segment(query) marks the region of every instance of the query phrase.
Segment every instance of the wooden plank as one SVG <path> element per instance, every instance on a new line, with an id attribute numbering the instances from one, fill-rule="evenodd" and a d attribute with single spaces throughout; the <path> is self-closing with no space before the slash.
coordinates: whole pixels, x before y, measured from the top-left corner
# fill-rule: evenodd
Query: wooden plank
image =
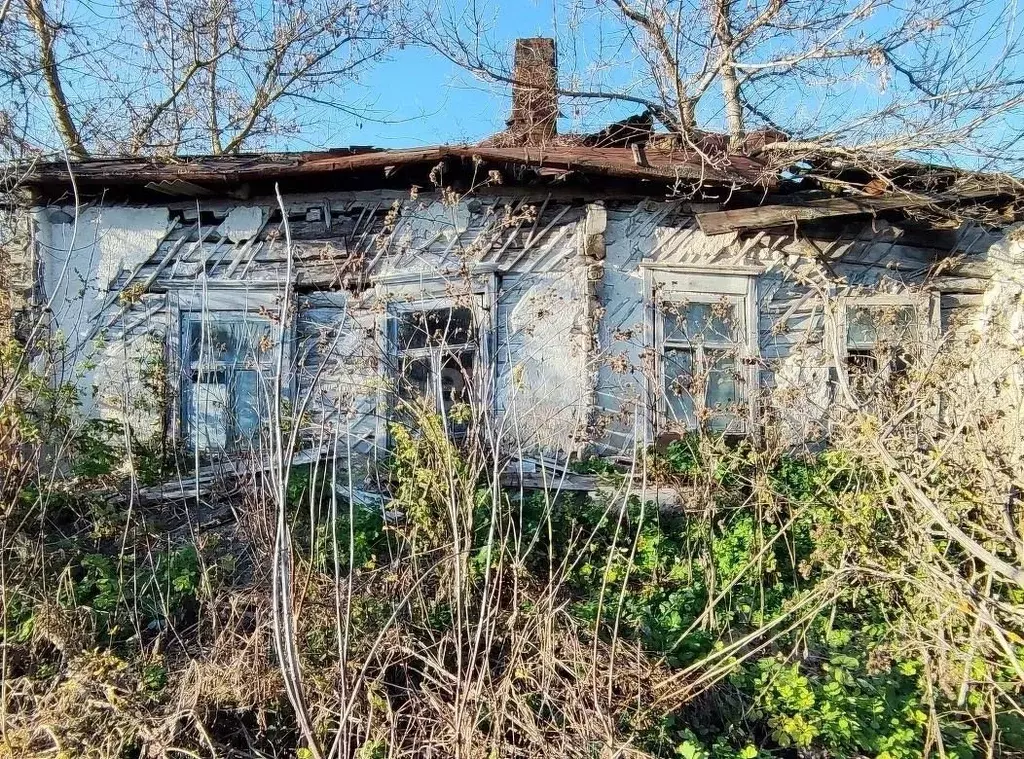
<path id="1" fill-rule="evenodd" d="M 888 197 L 838 198 L 809 201 L 796 205 L 772 205 L 695 214 L 702 232 L 709 235 L 717 235 L 746 230 L 790 226 L 799 222 L 825 218 L 878 213 L 885 211 L 940 205 L 997 196 L 1001 193 L 997 190 L 978 190 L 957 194 L 934 196 L 906 195 Z"/>
<path id="2" fill-rule="evenodd" d="M 500 484 L 504 487 L 521 487 L 527 489 L 536 489 L 570 491 L 592 491 L 597 489 L 600 485 L 598 477 L 591 475 L 586 475 L 570 473 L 565 475 L 549 472 L 545 474 L 539 472 L 527 473 L 507 473 L 502 475 Z"/>
<path id="3" fill-rule="evenodd" d="M 928 284 L 934 289 L 945 294 L 949 293 L 982 294 L 988 291 L 992 284 L 992 280 L 981 277 L 970 277 L 940 276 L 931 279 Z"/>

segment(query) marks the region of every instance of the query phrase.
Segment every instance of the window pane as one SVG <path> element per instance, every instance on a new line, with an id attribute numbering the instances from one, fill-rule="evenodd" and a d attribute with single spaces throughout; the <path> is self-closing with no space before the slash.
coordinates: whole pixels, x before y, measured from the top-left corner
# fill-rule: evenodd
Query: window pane
<path id="1" fill-rule="evenodd" d="M 475 334 L 471 309 L 462 307 L 451 309 L 441 309 L 429 311 L 411 311 L 400 314 L 397 339 L 399 351 L 428 347 L 465 344 L 473 341 Z"/>
<path id="2" fill-rule="evenodd" d="M 261 401 L 263 397 L 260 386 L 260 374 L 255 371 L 237 371 L 232 374 L 232 415 L 231 424 L 233 443 L 247 445 L 253 441 L 258 434 L 264 405 Z"/>
<path id="3" fill-rule="evenodd" d="M 668 418 L 691 426 L 695 424 L 694 401 L 692 393 L 694 389 L 693 364 L 693 355 L 691 351 L 680 349 L 668 349 L 664 355 L 664 388 L 666 411 Z"/>
<path id="4" fill-rule="evenodd" d="M 264 379 L 258 367 L 266 365 L 273 355 L 273 328 L 269 321 L 250 314 L 231 312 L 182 313 L 181 331 L 182 363 L 182 424 L 185 440 L 195 450 L 217 452 L 249 446 L 258 434 L 265 406 L 261 384 Z"/>
<path id="5" fill-rule="evenodd" d="M 182 343 L 191 362 L 198 362 L 202 356 L 204 363 L 221 363 L 249 365 L 263 361 L 273 344 L 270 323 L 265 320 L 239 314 L 211 312 L 206 314 L 191 314 L 183 315 Z"/>
<path id="6" fill-rule="evenodd" d="M 217 382 L 198 382 L 192 387 L 191 394 L 190 415 L 185 419 L 191 421 L 188 440 L 193 449 L 204 451 L 227 449 L 227 424 L 228 390 L 225 384 Z"/>
<path id="7" fill-rule="evenodd" d="M 401 360 L 400 375 L 398 385 L 398 393 L 400 397 L 408 401 L 419 400 L 429 395 L 431 384 L 430 358 L 405 358 Z"/>
<path id="8" fill-rule="evenodd" d="M 848 350 L 847 361 L 848 368 L 851 372 L 862 375 L 874 375 L 878 370 L 878 361 L 874 351 L 865 349 Z"/>
<path id="9" fill-rule="evenodd" d="M 896 343 L 904 343 L 913 340 L 916 332 L 916 314 L 913 306 L 858 306 L 847 309 L 847 345 L 851 347 L 871 347 L 881 341 Z"/>
<path id="10" fill-rule="evenodd" d="M 725 300 L 708 303 L 666 303 L 664 307 L 664 340 L 669 341 L 734 341 L 739 331 L 735 304 Z"/>
<path id="11" fill-rule="evenodd" d="M 737 360 L 733 352 L 706 350 L 704 354 L 708 366 L 707 397 L 707 406 L 713 413 L 718 412 L 731 411 L 743 396 L 741 379 Z"/>
<path id="12" fill-rule="evenodd" d="M 440 386 L 444 408 L 449 409 L 455 404 L 461 403 L 468 404 L 472 399 L 471 391 L 474 362 L 474 354 L 471 350 L 458 353 L 446 353 L 441 360 L 441 367 Z"/>

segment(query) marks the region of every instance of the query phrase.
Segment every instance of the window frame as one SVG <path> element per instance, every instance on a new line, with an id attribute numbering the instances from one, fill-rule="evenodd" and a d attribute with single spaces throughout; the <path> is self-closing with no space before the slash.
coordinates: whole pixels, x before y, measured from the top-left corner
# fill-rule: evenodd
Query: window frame
<path id="1" fill-rule="evenodd" d="M 445 403 L 438 383 L 447 357 L 472 353 L 473 363 L 469 376 L 470 405 L 479 407 L 479 400 L 476 396 L 476 373 L 480 365 L 481 351 L 480 331 L 477 310 L 471 305 L 455 304 L 451 305 L 445 304 L 439 305 L 435 302 L 428 302 L 424 308 L 410 307 L 405 304 L 398 308 L 389 309 L 389 359 L 394 361 L 392 372 L 395 384 L 392 402 L 389 408 L 389 422 L 394 420 L 398 400 L 402 394 L 401 383 L 404 377 L 403 362 L 408 361 L 429 360 L 428 380 L 433 386 L 430 393 L 439 412 Z M 421 347 L 401 347 L 398 336 L 403 318 L 411 314 L 426 314 L 446 311 L 451 314 L 460 309 L 469 311 L 473 334 L 464 342 L 435 345 L 427 344 Z"/>
<path id="2" fill-rule="evenodd" d="M 465 307 L 470 309 L 476 331 L 475 350 L 471 394 L 474 411 L 486 419 L 492 412 L 492 393 L 495 377 L 493 314 L 496 308 L 497 287 L 493 271 L 475 272 L 464 293 L 455 293 L 448 278 L 417 276 L 414 282 L 394 276 L 378 280 L 382 297 L 387 304 L 378 321 L 378 333 L 383 354 L 379 372 L 382 390 L 379 394 L 376 438 L 385 450 L 391 447 L 390 423 L 394 420 L 398 393 L 398 382 L 401 370 L 400 358 L 409 356 L 409 350 L 399 355 L 397 337 L 399 315 L 415 312 L 426 312 Z M 439 349 L 426 347 L 411 352 L 431 352 Z"/>
<path id="3" fill-rule="evenodd" d="M 714 350 L 736 350 L 736 366 L 746 392 L 742 402 L 747 413 L 738 414 L 724 427 L 715 431 L 728 436 L 750 435 L 756 433 L 756 406 L 760 380 L 759 355 L 757 289 L 758 277 L 763 271 L 761 267 L 725 266 L 711 270 L 705 267 L 658 265 L 647 264 L 644 268 L 647 309 L 647 344 L 652 347 L 654 376 L 646 379 L 650 411 L 647 426 L 648 442 L 666 432 L 669 424 L 684 424 L 682 419 L 669 419 L 666 392 L 667 350 L 680 349 L 691 351 L 695 361 L 707 346 Z M 715 340 L 713 345 L 691 343 L 687 341 L 666 340 L 664 303 L 673 301 L 689 303 L 719 303 L 724 298 L 734 304 L 743 322 L 737 326 L 735 341 Z M 692 423 L 684 422 L 688 432 L 699 428 L 695 418 Z"/>
<path id="4" fill-rule="evenodd" d="M 871 347 L 851 347 L 849 340 L 850 312 L 857 308 L 875 309 L 912 307 L 916 316 L 917 340 L 921 349 L 926 349 L 935 344 L 941 328 L 940 322 L 941 306 L 939 294 L 926 292 L 908 292 L 899 294 L 845 294 L 837 297 L 836 332 L 834 343 L 838 349 L 839 366 L 834 369 L 843 372 L 848 384 L 850 380 L 850 358 L 853 351 L 862 352 L 872 350 Z M 891 371 L 891 367 L 879 369 L 879 376 L 888 381 L 887 376 Z"/>
<path id="5" fill-rule="evenodd" d="M 279 282 L 268 283 L 261 287 L 216 287 L 207 282 L 204 289 L 169 291 L 168 296 L 168 315 L 165 359 L 170 400 L 167 411 L 167 428 L 169 438 L 181 449 L 192 455 L 198 452 L 188 438 L 184 414 L 186 372 L 185 355 L 187 347 L 182 344 L 185 319 L 193 313 L 208 318 L 221 314 L 251 314 L 262 321 L 267 320 L 259 314 L 262 308 L 271 314 L 280 314 L 284 292 Z M 275 342 L 269 358 L 258 365 L 261 375 L 269 368 L 272 377 L 277 365 L 279 350 L 283 375 L 281 379 L 281 391 L 284 397 L 290 397 L 295 374 L 291 369 L 295 331 L 295 319 L 290 319 L 286 325 L 283 340 L 277 340 L 278 328 L 271 320 L 271 334 Z M 213 459 L 238 457 L 250 452 L 249 448 L 229 446 L 222 450 L 198 448 L 199 455 Z"/>

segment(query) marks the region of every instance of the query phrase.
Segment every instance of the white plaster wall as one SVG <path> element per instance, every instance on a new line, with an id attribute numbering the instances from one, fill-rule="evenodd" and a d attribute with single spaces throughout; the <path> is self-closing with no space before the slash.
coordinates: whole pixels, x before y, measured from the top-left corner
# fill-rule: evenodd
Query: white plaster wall
<path id="1" fill-rule="evenodd" d="M 169 214 L 166 208 L 126 208 L 88 208 L 74 220 L 73 208 L 38 210 L 35 214 L 44 303 L 49 307 L 50 326 L 55 348 L 53 368 L 55 382 L 71 382 L 79 389 L 83 416 L 121 415 L 103 401 L 100 389 L 122 373 L 124 362 L 138 363 L 141 358 L 152 359 L 155 349 L 151 341 L 144 340 L 136 345 L 133 337 L 121 336 L 122 346 L 110 344 L 98 328 L 118 312 L 119 304 L 109 291 L 112 284 L 124 271 L 130 271 L 153 255 L 169 228 Z M 156 319 L 155 325 L 162 328 L 162 320 Z"/>
<path id="2" fill-rule="evenodd" d="M 970 359 L 969 367 L 959 378 L 959 400 L 945 405 L 948 421 L 955 426 L 971 418 L 985 418 L 985 437 L 990 441 L 989 455 L 1001 455 L 1018 483 L 1024 478 L 1024 223 L 1008 229 L 1004 237 L 989 247 L 984 256 L 992 270 L 989 286 L 984 294 L 981 307 L 953 333 L 954 348 Z"/>
<path id="3" fill-rule="evenodd" d="M 598 453 L 628 453 L 645 434 L 645 369 L 652 347 L 645 344 L 642 261 L 709 267 L 762 262 L 770 271 L 758 280 L 760 356 L 767 400 L 782 423 L 787 440 L 795 444 L 814 435 L 828 420 L 831 357 L 822 349 L 822 307 L 805 280 L 821 275 L 821 262 L 784 246 L 777 250 L 730 236 L 710 238 L 694 227 L 692 217 L 671 214 L 673 204 L 651 202 L 608 212 L 595 353 L 587 355 L 588 301 L 587 262 L 577 248 L 576 222 L 538 226 L 535 244 L 521 256 L 526 229 L 518 241 L 506 229 L 484 259 L 498 269 L 515 259 L 515 271 L 504 274 L 493 317 L 496 339 L 495 403 L 506 437 L 530 449 L 564 453 L 594 442 Z M 96 329 L 119 309 L 110 285 L 153 255 L 169 227 L 168 208 L 89 208 L 68 224 L 69 209 L 36 212 L 44 294 L 52 304 L 52 324 L 65 346 L 56 368 L 57 380 L 75 382 L 82 392 L 84 413 L 128 418 L 141 435 L 158 433 L 160 418 L 133 412 L 146 383 L 140 368 L 160 359 L 166 311 L 156 295 L 136 307 L 98 344 Z M 306 305 L 308 322 L 320 320 L 341 330 L 318 403 L 318 417 L 341 426 L 369 451 L 373 447 L 381 389 L 378 321 L 384 304 L 373 289 L 357 297 L 339 293 Z M 465 253 L 476 256 L 475 244 L 494 219 L 487 209 L 407 199 L 387 255 L 382 255 L 372 274 L 430 278 L 446 271 L 459 272 Z M 996 273 L 972 327 L 990 355 L 1003 357 L 974 368 L 976 379 L 999 372 L 1004 401 L 1012 406 L 1006 429 L 1024 427 L 1024 381 L 1012 370 L 1024 345 L 1024 235 L 1019 229 L 987 251 Z M 831 273 L 867 290 L 894 292 L 906 286 L 895 269 L 837 263 Z M 264 209 L 238 205 L 229 210 L 218 232 L 236 244 L 250 238 L 264 221 Z M 512 244 L 499 261 L 495 251 L 507 238 Z M 371 260 L 379 251 L 370 240 L 363 252 Z M 891 247 L 868 250 L 882 258 Z M 465 281 L 454 276 L 446 292 Z M 139 311 L 152 310 L 147 319 L 135 319 Z M 187 277 L 186 266 L 168 269 Z M 901 260 L 921 254 L 908 250 Z"/>
<path id="4" fill-rule="evenodd" d="M 265 211 L 261 207 L 239 206 L 231 209 L 219 226 L 218 233 L 224 236 L 233 243 L 248 240 L 256 235 L 263 224 Z"/>
<path id="5" fill-rule="evenodd" d="M 651 251 L 654 241 L 652 236 L 638 237 L 632 234 L 654 220 L 653 212 L 630 212 L 616 211 L 608 214 L 605 244 L 604 276 L 599 297 L 602 309 L 597 338 L 598 364 L 596 424 L 599 431 L 598 451 L 608 453 L 628 452 L 645 439 L 645 429 L 643 352 L 644 348 L 644 307 L 643 274 L 639 264 Z"/>

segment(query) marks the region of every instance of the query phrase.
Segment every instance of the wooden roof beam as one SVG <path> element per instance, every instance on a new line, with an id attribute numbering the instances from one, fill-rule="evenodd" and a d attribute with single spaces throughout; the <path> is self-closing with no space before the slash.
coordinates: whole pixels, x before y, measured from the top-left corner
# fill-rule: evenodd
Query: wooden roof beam
<path id="1" fill-rule="evenodd" d="M 903 195 L 889 197 L 837 198 L 808 201 L 798 204 L 769 205 L 696 214 L 697 223 L 706 235 L 717 235 L 746 230 L 791 226 L 799 222 L 826 218 L 868 214 L 872 215 L 886 211 L 944 205 L 999 196 L 1004 193 L 997 189 L 987 189 L 935 196 Z"/>

